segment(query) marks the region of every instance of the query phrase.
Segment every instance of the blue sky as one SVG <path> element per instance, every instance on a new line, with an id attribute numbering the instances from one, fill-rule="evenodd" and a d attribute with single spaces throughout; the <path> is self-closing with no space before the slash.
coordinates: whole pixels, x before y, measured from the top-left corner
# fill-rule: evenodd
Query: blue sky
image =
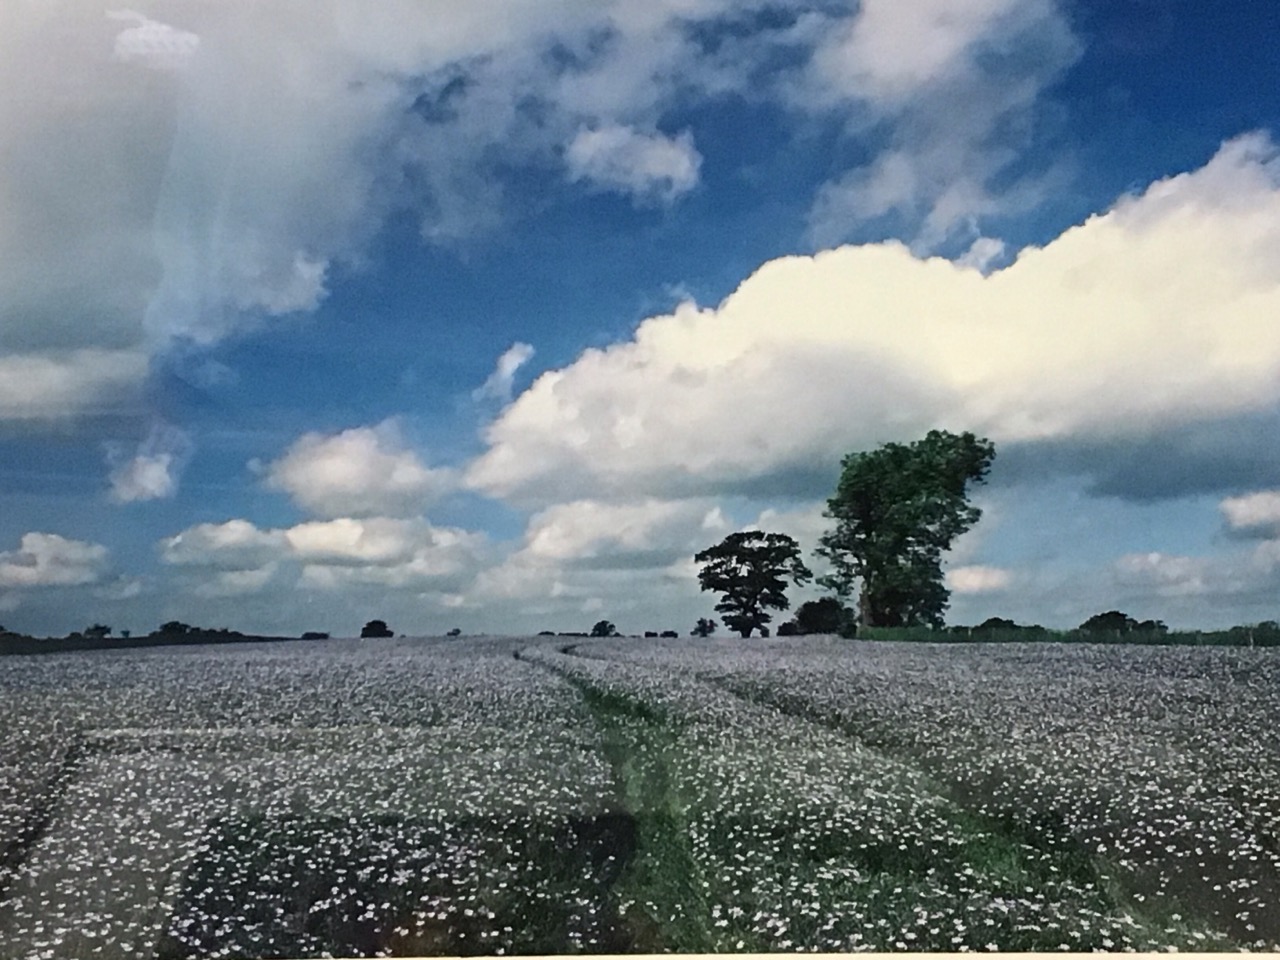
<path id="1" fill-rule="evenodd" d="M 990 436 L 999 451 L 989 483 L 976 494 L 986 515 L 948 558 L 952 623 L 999 615 L 1066 628 L 1105 608 L 1204 628 L 1280 617 L 1280 11 L 1270 5 L 1141 0 L 654 0 L 650 2 L 322 2 L 55 2 L 0 10 L 0 624 L 55 635 L 100 622 L 142 633 L 169 619 L 258 632 L 351 634 L 375 616 L 407 634 L 587 629 L 603 616 L 627 632 L 689 628 L 716 600 L 698 591 L 691 554 L 746 525 L 791 533 L 811 552 L 842 455 L 939 427 Z"/>

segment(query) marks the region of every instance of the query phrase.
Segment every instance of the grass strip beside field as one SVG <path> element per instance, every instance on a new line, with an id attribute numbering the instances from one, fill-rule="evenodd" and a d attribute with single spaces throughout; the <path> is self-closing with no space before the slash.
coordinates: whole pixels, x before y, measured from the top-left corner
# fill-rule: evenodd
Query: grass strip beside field
<path id="1" fill-rule="evenodd" d="M 765 950 L 769 945 L 745 927 L 728 929 L 717 925 L 713 905 L 718 899 L 713 876 L 708 874 L 695 852 L 687 803 L 681 792 L 673 761 L 679 750 L 679 720 L 644 700 L 596 685 L 568 671 L 555 670 L 579 692 L 598 729 L 606 758 L 614 770 L 618 802 L 635 824 L 636 850 L 612 889 L 632 952 L 710 953 L 734 950 Z"/>

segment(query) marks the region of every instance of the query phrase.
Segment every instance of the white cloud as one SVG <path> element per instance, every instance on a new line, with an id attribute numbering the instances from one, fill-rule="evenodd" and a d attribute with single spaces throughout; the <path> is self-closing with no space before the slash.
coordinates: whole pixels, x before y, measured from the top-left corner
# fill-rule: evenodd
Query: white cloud
<path id="1" fill-rule="evenodd" d="M 697 186 L 702 158 L 694 146 L 688 130 L 673 138 L 659 133 L 644 133 L 617 124 L 579 131 L 567 148 L 566 157 L 571 179 L 587 181 L 601 187 L 631 194 L 637 200 L 656 200 L 667 204 Z"/>
<path id="2" fill-rule="evenodd" d="M 960 227 L 981 216 L 1022 210 L 1042 202 L 1052 180 L 1020 179 L 1000 190 L 991 183 L 1021 155 L 1030 138 L 1031 112 L 1044 90 L 1078 57 L 1081 48 L 1056 0 L 921 0 L 907 4 L 890 0 L 865 0 L 855 16 L 839 19 L 820 35 L 805 81 L 792 96 L 813 108 L 851 105 L 850 121 L 855 132 L 879 125 L 889 133 L 889 146 L 869 163 L 835 178 L 819 193 L 810 215 L 811 236 L 819 246 L 838 242 L 865 220 L 896 212 L 916 231 L 915 248 L 931 251 Z"/>
<path id="3" fill-rule="evenodd" d="M 161 560 L 170 565 L 185 569 L 196 596 L 217 597 L 289 590 L 299 587 L 334 591 L 361 586 L 453 590 L 475 573 L 488 544 L 483 535 L 453 528 L 435 527 L 423 520 L 384 517 L 346 518 L 304 523 L 285 529 L 261 529 L 247 520 L 234 519 L 221 524 L 201 524 L 159 542 Z"/>
<path id="4" fill-rule="evenodd" d="M 89 412 L 105 412 L 133 406 L 137 401 L 138 387 L 146 373 L 147 361 L 145 354 L 135 351 L 86 349 L 67 352 L 0 355 L 0 420 L 49 420 Z"/>
<path id="5" fill-rule="evenodd" d="M 1055 15 L 1051 4 L 1031 4 L 1018 0 L 917 0 L 908 4 L 886 0 L 863 0 L 858 15 L 842 22 L 814 54 L 813 69 L 833 95 L 855 97 L 894 107 L 918 95 L 922 89 L 971 70 L 974 47 L 1007 31 L 1011 16 L 1034 6 L 1041 17 Z"/>
<path id="6" fill-rule="evenodd" d="M 258 594 L 264 591 L 279 569 L 278 564 L 270 563 L 260 568 L 247 570 L 227 570 L 213 572 L 200 580 L 194 591 L 197 596 L 208 598 L 219 598 L 234 597 Z"/>
<path id="7" fill-rule="evenodd" d="M 22 536 L 18 550 L 0 553 L 0 588 L 15 589 L 55 586 L 76 586 L 96 583 L 101 579 L 107 565 L 108 549 L 103 545 L 70 539 L 54 534 L 31 532 Z"/>
<path id="8" fill-rule="evenodd" d="M 714 509 L 705 501 L 663 501 L 647 499 L 632 503 L 613 503 L 585 500 L 555 505 L 534 515 L 530 520 L 526 531 L 524 551 L 531 557 L 554 562 L 631 563 L 638 561 L 647 566 L 669 562 L 670 555 L 699 549 L 706 538 L 708 519 L 714 520 Z"/>
<path id="9" fill-rule="evenodd" d="M 626 502 L 583 500 L 557 504 L 531 516 L 519 546 L 498 563 L 482 571 L 466 595 L 470 602 L 481 604 L 543 599 L 577 601 L 590 596 L 611 596 L 615 605 L 638 597 L 638 579 L 651 580 L 685 557 L 690 557 L 729 530 L 719 506 L 706 499 L 668 500 L 649 499 Z"/>
<path id="10" fill-rule="evenodd" d="M 191 455 L 193 444 L 188 433 L 166 424 L 160 424 L 153 427 L 149 435 L 139 446 L 133 458 L 125 458 L 118 446 L 108 447 L 108 462 L 113 465 L 109 475 L 110 497 L 116 503 L 138 502 L 172 497 L 178 486 L 180 475 Z"/>
<path id="11" fill-rule="evenodd" d="M 1269 600 L 1280 586 L 1280 540 L 1266 540 L 1246 551 L 1215 556 L 1172 555 L 1156 552 L 1124 555 L 1115 562 L 1113 570 L 1117 582 L 1125 587 L 1163 598 L 1197 598 L 1210 602 L 1243 596 L 1260 596 Z"/>
<path id="12" fill-rule="evenodd" d="M 208 567 L 232 570 L 256 569 L 270 562 L 281 554 L 286 545 L 284 534 L 276 530 L 261 530 L 247 520 L 233 519 L 220 524 L 206 523 L 197 525 L 160 541 L 159 547 L 161 559 L 167 564 L 179 566 Z"/>
<path id="13" fill-rule="evenodd" d="M 141 595 L 144 590 L 144 583 L 143 578 L 123 576 L 119 576 L 112 580 L 94 589 L 94 595 L 102 599 L 110 601 L 123 601 L 130 600 Z"/>
<path id="14" fill-rule="evenodd" d="M 1226 498 L 1219 505 L 1230 530 L 1251 535 L 1280 538 L 1280 491 L 1268 490 L 1237 497 Z"/>
<path id="15" fill-rule="evenodd" d="M 323 517 L 390 515 L 399 516 L 416 514 L 449 491 L 454 484 L 454 472 L 446 468 L 428 468 L 413 451 L 407 449 L 393 420 L 375 426 L 349 429 L 333 435 L 306 433 L 278 460 L 267 467 L 266 480 L 269 487 L 285 492 L 302 508 Z"/>
<path id="16" fill-rule="evenodd" d="M 932 427 L 971 429 L 1000 442 L 1054 438 L 1136 437 L 1181 424 L 1271 408 L 1280 398 L 1280 326 L 1280 160 L 1267 138 L 1255 134 L 1228 142 L 1205 168 L 1157 183 L 1038 249 L 1023 250 L 1011 265 L 987 276 L 940 259 L 919 260 L 897 243 L 852 247 L 767 262 L 715 310 L 685 306 L 641 323 L 631 341 L 585 352 L 567 368 L 544 373 L 486 429 L 487 451 L 470 465 L 465 482 L 477 490 L 534 504 L 586 497 L 628 498 L 731 490 L 797 471 L 834 475 L 838 456 L 892 439 L 912 439 Z"/>
<path id="17" fill-rule="evenodd" d="M 533 346 L 518 341 L 509 348 L 499 357 L 494 371 L 481 386 L 472 392 L 473 399 L 478 401 L 489 399 L 505 403 L 510 401 L 512 397 L 513 382 L 516 372 L 532 358 L 535 352 Z"/>
<path id="18" fill-rule="evenodd" d="M 141 454 L 122 464 L 111 472 L 109 479 L 111 484 L 111 497 L 114 501 L 122 503 L 151 500 L 171 497 L 177 489 L 178 478 L 173 471 L 173 457 L 168 452 L 151 455 Z"/>
<path id="19" fill-rule="evenodd" d="M 410 208 L 420 217 L 424 237 L 448 243 L 500 224 L 503 187 L 493 165 L 551 164 L 584 126 L 652 130 L 680 83 L 698 83 L 698 47 L 685 36 L 684 19 L 710 18 L 731 8 L 730 0 L 653 2 L 639 16 L 625 3 L 475 1 L 446 8 L 404 0 L 369 5 L 352 0 L 305 6 L 271 0 L 241 0 L 167 7 L 163 20 L 149 10 L 105 9 L 91 0 L 0 4 L 0 259 L 0 352 L 87 348 L 166 350 L 177 338 L 204 345 L 261 318 L 313 309 L 324 297 L 333 265 L 355 262 L 390 208 Z M 687 181 L 685 141 L 643 138 L 601 168 L 602 176 L 625 175 L 614 187 L 680 191 Z M 553 49 L 584 50 L 584 62 L 571 68 L 548 54 Z M 616 40 L 595 54 L 587 48 L 604 32 Z"/>
<path id="20" fill-rule="evenodd" d="M 959 265 L 971 267 L 985 274 L 989 272 L 989 268 L 1004 257 L 1006 252 L 1006 244 L 998 238 L 979 236 L 973 242 L 963 255 L 956 260 Z"/>
<path id="21" fill-rule="evenodd" d="M 303 523 L 285 531 L 285 537 L 294 556 L 308 562 L 332 562 L 340 564 L 393 564 L 408 559 L 424 539 L 430 544 L 432 529 L 425 521 L 375 517 L 363 519 L 342 518 L 327 521 Z"/>
<path id="22" fill-rule="evenodd" d="M 965 595 L 1004 592 L 1012 582 L 1011 571 L 996 567 L 980 565 L 971 565 L 953 568 L 945 572 L 944 582 L 947 588 L 955 593 Z"/>
<path id="23" fill-rule="evenodd" d="M 126 10 L 107 12 L 108 19 L 130 22 L 132 26 L 122 29 L 115 39 L 113 54 L 116 59 L 123 62 L 136 62 L 152 69 L 169 71 L 183 69 L 199 50 L 200 41 L 197 35 L 151 19 L 135 11 Z"/>
<path id="24" fill-rule="evenodd" d="M 713 51 L 689 25 L 741 24 L 770 4 L 760 0 L 604 0 L 477 0 L 445 7 L 408 0 L 303 4 L 249 0 L 106 11 L 91 0 L 0 4 L 0 359 L 39 373 L 13 398 L 0 374 L 0 416 L 30 419 L 101 408 L 146 376 L 146 356 L 185 344 L 208 345 L 241 328 L 319 306 L 336 267 L 357 263 L 389 211 L 410 209 L 430 243 L 457 243 L 500 226 L 508 187 L 499 170 L 562 163 L 568 176 L 642 200 L 671 201 L 697 185 L 701 160 L 690 133 L 661 133 L 675 108 L 728 92 L 779 100 L 796 111 L 820 110 L 857 124 L 870 103 L 877 122 L 890 124 L 891 158 L 880 167 L 902 167 L 911 187 L 877 186 L 874 206 L 927 205 L 943 230 L 958 215 L 990 209 L 985 176 L 1006 162 L 992 132 L 1022 108 L 1064 60 L 1063 24 L 1047 0 L 932 0 L 918 12 L 881 0 L 837 13 L 811 0 L 783 0 L 797 18 L 791 26 L 723 33 Z M 814 216 L 844 230 L 865 189 L 844 181 L 833 184 Z M 762 82 L 782 51 L 815 54 L 795 83 Z M 1009 59 L 1043 66 L 985 72 L 972 54 L 984 45 L 1027 53 Z M 915 88 L 933 90 L 928 109 L 902 109 Z"/>

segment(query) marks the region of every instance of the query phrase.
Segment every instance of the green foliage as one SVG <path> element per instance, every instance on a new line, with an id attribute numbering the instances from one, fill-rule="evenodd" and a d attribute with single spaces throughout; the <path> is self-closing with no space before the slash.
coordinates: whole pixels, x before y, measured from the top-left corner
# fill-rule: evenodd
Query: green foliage
<path id="1" fill-rule="evenodd" d="M 1127 633 L 1131 632 L 1156 633 L 1165 633 L 1169 628 L 1161 621 L 1155 620 L 1139 621 L 1119 611 L 1112 610 L 1092 616 L 1079 626 L 1078 630 L 1088 633 Z"/>
<path id="2" fill-rule="evenodd" d="M 1019 629 L 1019 625 L 1012 620 L 998 617 L 991 617 L 972 629 L 976 632 L 985 632 L 999 630 L 1014 630 Z"/>
<path id="3" fill-rule="evenodd" d="M 842 634 L 848 631 L 852 625 L 853 612 L 836 597 L 824 597 L 816 600 L 807 601 L 798 607 L 792 621 L 779 625 L 778 636 L 787 636 L 817 634 Z"/>
<path id="4" fill-rule="evenodd" d="M 711 636 L 714 632 L 717 626 L 716 620 L 709 618 L 699 618 L 690 635 L 705 638 Z"/>
<path id="5" fill-rule="evenodd" d="M 361 638 L 386 638 L 393 637 L 394 633 L 383 620 L 371 620 L 362 629 L 360 634 Z"/>
<path id="6" fill-rule="evenodd" d="M 1008 628 L 992 628 L 957 626 L 939 629 L 925 626 L 858 628 L 858 639 L 878 641 L 940 643 L 1034 643 L 1038 642 L 1104 644 L 1126 644 L 1172 646 L 1229 646 L 1280 647 L 1280 627 L 1270 628 L 1264 623 L 1253 625 L 1241 625 L 1218 631 L 1170 631 L 1166 629 L 1094 630 L 1051 630 L 1037 625 Z M 1160 624 L 1160 621 L 1142 621 L 1148 623 Z"/>
<path id="7" fill-rule="evenodd" d="M 604 638 L 618 636 L 618 630 L 614 624 L 606 620 L 602 620 L 595 623 L 590 632 L 590 636 L 594 638 Z"/>
<path id="8" fill-rule="evenodd" d="M 168 635 L 182 635 L 190 632 L 194 629 L 189 625 L 178 621 L 170 621 L 161 625 L 158 629 L 157 633 Z"/>
<path id="9" fill-rule="evenodd" d="M 859 622 L 865 626 L 942 626 L 949 595 L 943 583 L 942 556 L 956 538 L 976 524 L 982 512 L 967 501 L 967 485 L 983 481 L 995 456 L 994 444 L 967 432 L 960 435 L 934 429 L 924 439 L 907 445 L 888 443 L 873 451 L 851 454 L 843 459 L 841 477 L 824 515 L 837 524 L 821 538 L 818 554 L 831 561 L 831 572 L 818 581 L 843 599 L 853 595 L 855 583 L 859 583 Z"/>
<path id="10" fill-rule="evenodd" d="M 773 619 L 766 609 L 785 610 L 790 606 L 785 594 L 788 579 L 798 585 L 809 581 L 813 576 L 801 559 L 799 546 L 795 540 L 785 534 L 744 531 L 730 534 L 721 543 L 695 554 L 694 560 L 704 567 L 698 574 L 701 590 L 722 593 L 722 600 L 714 607 L 722 616 L 724 625 L 746 638 L 757 628 L 766 636 L 765 625 Z"/>

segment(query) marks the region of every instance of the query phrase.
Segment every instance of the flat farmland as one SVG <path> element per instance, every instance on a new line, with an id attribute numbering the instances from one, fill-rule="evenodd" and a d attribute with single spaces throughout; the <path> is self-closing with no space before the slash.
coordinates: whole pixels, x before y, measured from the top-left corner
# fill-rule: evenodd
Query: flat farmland
<path id="1" fill-rule="evenodd" d="M 766 640 L 582 640 L 543 637 L 341 641 L 90 652 L 0 659 L 0 957 L 283 957 L 733 951 L 1275 949 L 1280 935 L 1280 650 L 1059 644 L 900 644 L 815 637 Z"/>

